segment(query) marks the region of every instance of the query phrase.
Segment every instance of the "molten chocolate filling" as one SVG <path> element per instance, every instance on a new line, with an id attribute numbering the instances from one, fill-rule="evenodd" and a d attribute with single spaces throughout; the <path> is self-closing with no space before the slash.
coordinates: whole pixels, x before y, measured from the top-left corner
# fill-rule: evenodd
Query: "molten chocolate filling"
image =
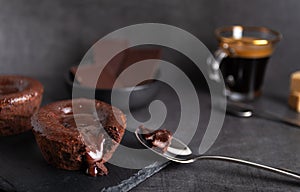
<path id="1" fill-rule="evenodd" d="M 143 134 L 144 138 L 150 143 L 152 147 L 155 147 L 161 150 L 163 151 L 161 152 L 166 152 L 167 150 L 167 149 L 171 143 L 172 137 L 172 133 L 169 131 L 165 129 L 161 130 L 156 130 L 152 132 L 148 129 L 142 126 L 139 127 L 143 130 Z"/>
<path id="2" fill-rule="evenodd" d="M 15 93 L 20 92 L 24 90 L 28 85 L 28 83 L 26 81 L 18 79 L 14 80 L 6 79 L 4 78 L 0 80 L 0 96 Z"/>
<path id="3" fill-rule="evenodd" d="M 16 87 L 12 86 L 6 86 L 0 85 L 0 96 L 3 95 L 14 93 L 18 92 L 19 91 Z"/>
<path id="4" fill-rule="evenodd" d="M 88 114 L 75 114 L 69 113 L 63 116 L 60 121 L 63 126 L 68 129 L 76 129 L 79 131 L 82 141 L 85 145 L 86 152 L 85 157 L 87 165 L 87 174 L 92 175 L 90 176 L 104 175 L 108 174 L 108 169 L 103 165 L 102 159 L 104 152 L 104 146 L 106 149 L 109 142 L 105 142 L 112 138 L 105 138 L 104 129 L 99 120 L 98 117 Z"/>

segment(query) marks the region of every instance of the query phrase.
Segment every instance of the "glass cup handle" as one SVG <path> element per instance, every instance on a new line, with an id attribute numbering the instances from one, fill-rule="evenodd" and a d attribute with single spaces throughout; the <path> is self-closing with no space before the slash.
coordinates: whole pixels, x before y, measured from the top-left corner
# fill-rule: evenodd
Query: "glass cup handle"
<path id="1" fill-rule="evenodd" d="M 219 72 L 220 64 L 224 58 L 228 56 L 228 54 L 225 50 L 221 49 L 218 49 L 214 54 L 214 56 L 209 57 L 207 62 L 208 66 L 208 74 L 210 79 L 215 81 L 218 82 L 220 81 L 220 76 Z"/>

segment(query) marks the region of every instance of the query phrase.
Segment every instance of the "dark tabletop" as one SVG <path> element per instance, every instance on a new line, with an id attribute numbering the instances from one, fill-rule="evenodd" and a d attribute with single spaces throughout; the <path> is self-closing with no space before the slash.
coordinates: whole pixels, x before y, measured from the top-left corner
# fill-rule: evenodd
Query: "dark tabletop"
<path id="1" fill-rule="evenodd" d="M 172 163 L 162 170 L 133 189 L 133 191 L 298 191 L 300 186 L 298 182 L 292 179 L 272 173 L 254 168 L 225 162 L 207 160 L 203 160 L 190 164 L 182 164 Z M 207 153 L 213 155 L 223 155 L 235 157 L 269 165 L 286 168 L 300 172 L 300 147 L 298 143 L 300 139 L 300 129 L 287 125 L 253 117 L 249 118 L 240 118 L 226 115 L 223 127 L 216 141 Z M 32 178 L 25 177 L 35 171 L 39 175 L 38 169 L 33 168 L 22 173 L 18 172 L 17 166 L 26 167 L 26 162 L 35 163 L 43 169 L 46 165 L 43 161 L 35 142 L 31 142 L 30 156 L 24 156 L 23 159 L 18 159 L 10 153 L 4 155 L 5 149 L 1 147 L 2 177 L 7 176 L 6 172 L 9 171 L 15 171 L 15 176 L 20 177 L 25 176 L 18 185 L 23 189 L 27 189 L 25 185 L 32 182 Z M 275 93 L 274 88 L 267 86 L 264 91 L 264 95 L 256 101 L 251 103 L 253 106 L 290 117 L 297 118 L 298 115 L 287 107 L 286 101 L 287 93 Z M 82 184 L 89 183 L 93 183 L 92 191 L 97 190 L 97 186 L 94 179 L 87 178 L 84 174 L 76 172 L 75 174 L 64 171 L 57 171 L 53 168 L 48 166 L 49 173 L 43 173 L 42 177 L 57 177 L 67 181 L 57 185 L 60 189 L 78 190 L 83 188 Z M 53 101 L 70 98 L 69 94 L 65 88 L 65 84 L 54 78 L 39 78 L 45 86 L 45 93 L 43 105 Z M 167 89 L 161 89 L 156 98 L 166 102 L 167 104 L 169 118 L 164 126 L 168 128 L 176 126 L 179 111 L 178 108 L 178 103 L 172 92 Z M 199 129 L 206 127 L 210 112 L 210 96 L 206 89 L 198 89 L 198 93 L 201 109 L 201 113 Z M 130 170 L 108 165 L 113 171 L 114 178 L 108 178 L 115 185 L 137 172 L 137 170 Z M 23 140 L 34 140 L 30 133 L 21 135 L 2 141 L 3 145 L 17 141 L 11 148 L 17 147 L 17 143 L 28 142 Z M 147 109 L 141 109 L 133 112 L 138 119 L 145 116 Z M 197 134 L 190 143 L 195 146 L 200 143 Z M 11 172 L 7 181 L 14 181 L 14 172 Z M 39 187 L 44 190 L 55 189 L 50 186 Z M 106 182 L 107 179 L 101 179 L 101 182 Z M 16 148 L 17 153 L 23 153 Z M 71 183 L 66 187 L 64 183 Z M 33 191 L 39 190 L 36 187 Z"/>
<path id="2" fill-rule="evenodd" d="M 298 181 L 272 173 L 241 165 L 238 165 L 225 162 L 219 162 L 207 160 L 203 160 L 190 164 L 179 164 L 173 163 L 156 175 L 144 182 L 132 191 L 231 191 L 299 191 L 300 185 Z M 217 140 L 207 154 L 216 155 L 225 155 L 235 157 L 284 168 L 300 172 L 300 148 L 299 144 L 300 134 L 300 129 L 287 125 L 263 119 L 253 117 L 249 118 L 240 118 L 227 115 L 222 129 Z M 275 86 L 270 84 L 265 86 L 264 95 L 256 101 L 251 103 L 255 107 L 285 116 L 299 118 L 298 114 L 288 108 L 287 103 L 287 93 L 276 91 Z M 209 94 L 205 91 L 199 90 L 202 120 L 206 120 L 210 111 L 209 104 Z M 199 129 L 206 124 L 200 122 Z"/>
<path id="3" fill-rule="evenodd" d="M 156 187 L 162 191 L 174 190 L 175 191 L 181 191 L 185 190 L 192 191 L 299 191 L 299 184 L 292 179 L 287 178 L 253 168 L 223 162 L 205 161 L 201 161 L 188 165 L 171 164 L 163 171 L 141 184 L 136 190 L 149 191 Z M 250 160 L 256 162 L 279 167 L 287 168 L 299 172 L 300 166 L 298 162 L 300 149 L 299 145 L 300 133 L 299 129 L 291 126 L 253 117 L 244 119 L 227 115 L 225 119 L 223 127 L 216 142 L 207 154 L 224 155 Z M 248 103 L 257 108 L 266 110 L 280 115 L 299 119 L 299 115 L 287 107 L 287 97 L 288 91 L 282 88 L 281 84 L 274 84 L 266 82 L 263 96 L 254 102 Z M 209 99 L 209 94 L 204 90 L 198 90 L 201 108 L 202 123 L 200 122 L 199 129 L 203 128 L 210 112 Z"/>

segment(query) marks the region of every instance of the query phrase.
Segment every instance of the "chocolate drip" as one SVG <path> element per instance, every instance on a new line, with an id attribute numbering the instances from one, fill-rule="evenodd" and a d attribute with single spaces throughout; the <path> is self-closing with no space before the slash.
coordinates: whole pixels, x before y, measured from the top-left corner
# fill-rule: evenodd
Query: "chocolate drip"
<path id="1" fill-rule="evenodd" d="M 104 152 L 104 146 L 105 140 L 103 132 L 103 128 L 100 123 L 98 118 L 92 115 L 88 114 L 78 114 L 68 113 L 62 117 L 60 121 L 62 125 L 66 128 L 71 129 L 78 129 L 82 141 L 86 147 L 86 152 L 85 157 L 87 165 L 87 174 L 92 175 L 90 176 L 106 175 L 108 172 L 107 168 L 104 165 L 102 160 Z"/>
<path id="2" fill-rule="evenodd" d="M 0 96 L 3 95 L 14 93 L 19 92 L 19 89 L 18 88 L 14 86 L 10 86 L 0 85 Z"/>
<path id="3" fill-rule="evenodd" d="M 97 176 L 107 175 L 108 173 L 108 171 L 103 162 L 102 159 L 98 160 L 100 159 L 91 156 L 90 153 L 89 149 L 87 149 L 86 155 L 87 169 L 86 173 L 89 175 L 96 177 Z"/>

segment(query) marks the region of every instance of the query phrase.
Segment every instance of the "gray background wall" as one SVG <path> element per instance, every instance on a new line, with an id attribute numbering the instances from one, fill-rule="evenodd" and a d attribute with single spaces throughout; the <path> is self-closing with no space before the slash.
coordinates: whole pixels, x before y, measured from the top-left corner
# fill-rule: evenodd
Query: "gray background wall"
<path id="1" fill-rule="evenodd" d="M 216 27 L 235 24 L 250 25 L 260 25 L 269 27 L 280 31 L 284 37 L 273 57 L 267 71 L 266 81 L 273 83 L 266 84 L 265 88 L 277 86 L 280 81 L 280 88 L 288 90 L 288 77 L 291 72 L 299 69 L 298 56 L 300 37 L 299 33 L 300 9 L 300 0 L 254 0 L 250 1 L 232 0 L 174 0 L 170 1 L 154 0 L 132 0 L 128 1 L 112 0 L 51 0 L 47 1 L 31 0 L 24 1 L 14 0 L 0 0 L 0 73 L 14 73 L 40 77 L 45 76 L 62 79 L 66 69 L 81 59 L 84 54 L 93 43 L 106 34 L 121 27 L 133 24 L 147 22 L 157 22 L 169 24 L 185 29 L 203 41 L 208 48 L 214 50 L 217 44 L 213 35 L 213 31 Z"/>

